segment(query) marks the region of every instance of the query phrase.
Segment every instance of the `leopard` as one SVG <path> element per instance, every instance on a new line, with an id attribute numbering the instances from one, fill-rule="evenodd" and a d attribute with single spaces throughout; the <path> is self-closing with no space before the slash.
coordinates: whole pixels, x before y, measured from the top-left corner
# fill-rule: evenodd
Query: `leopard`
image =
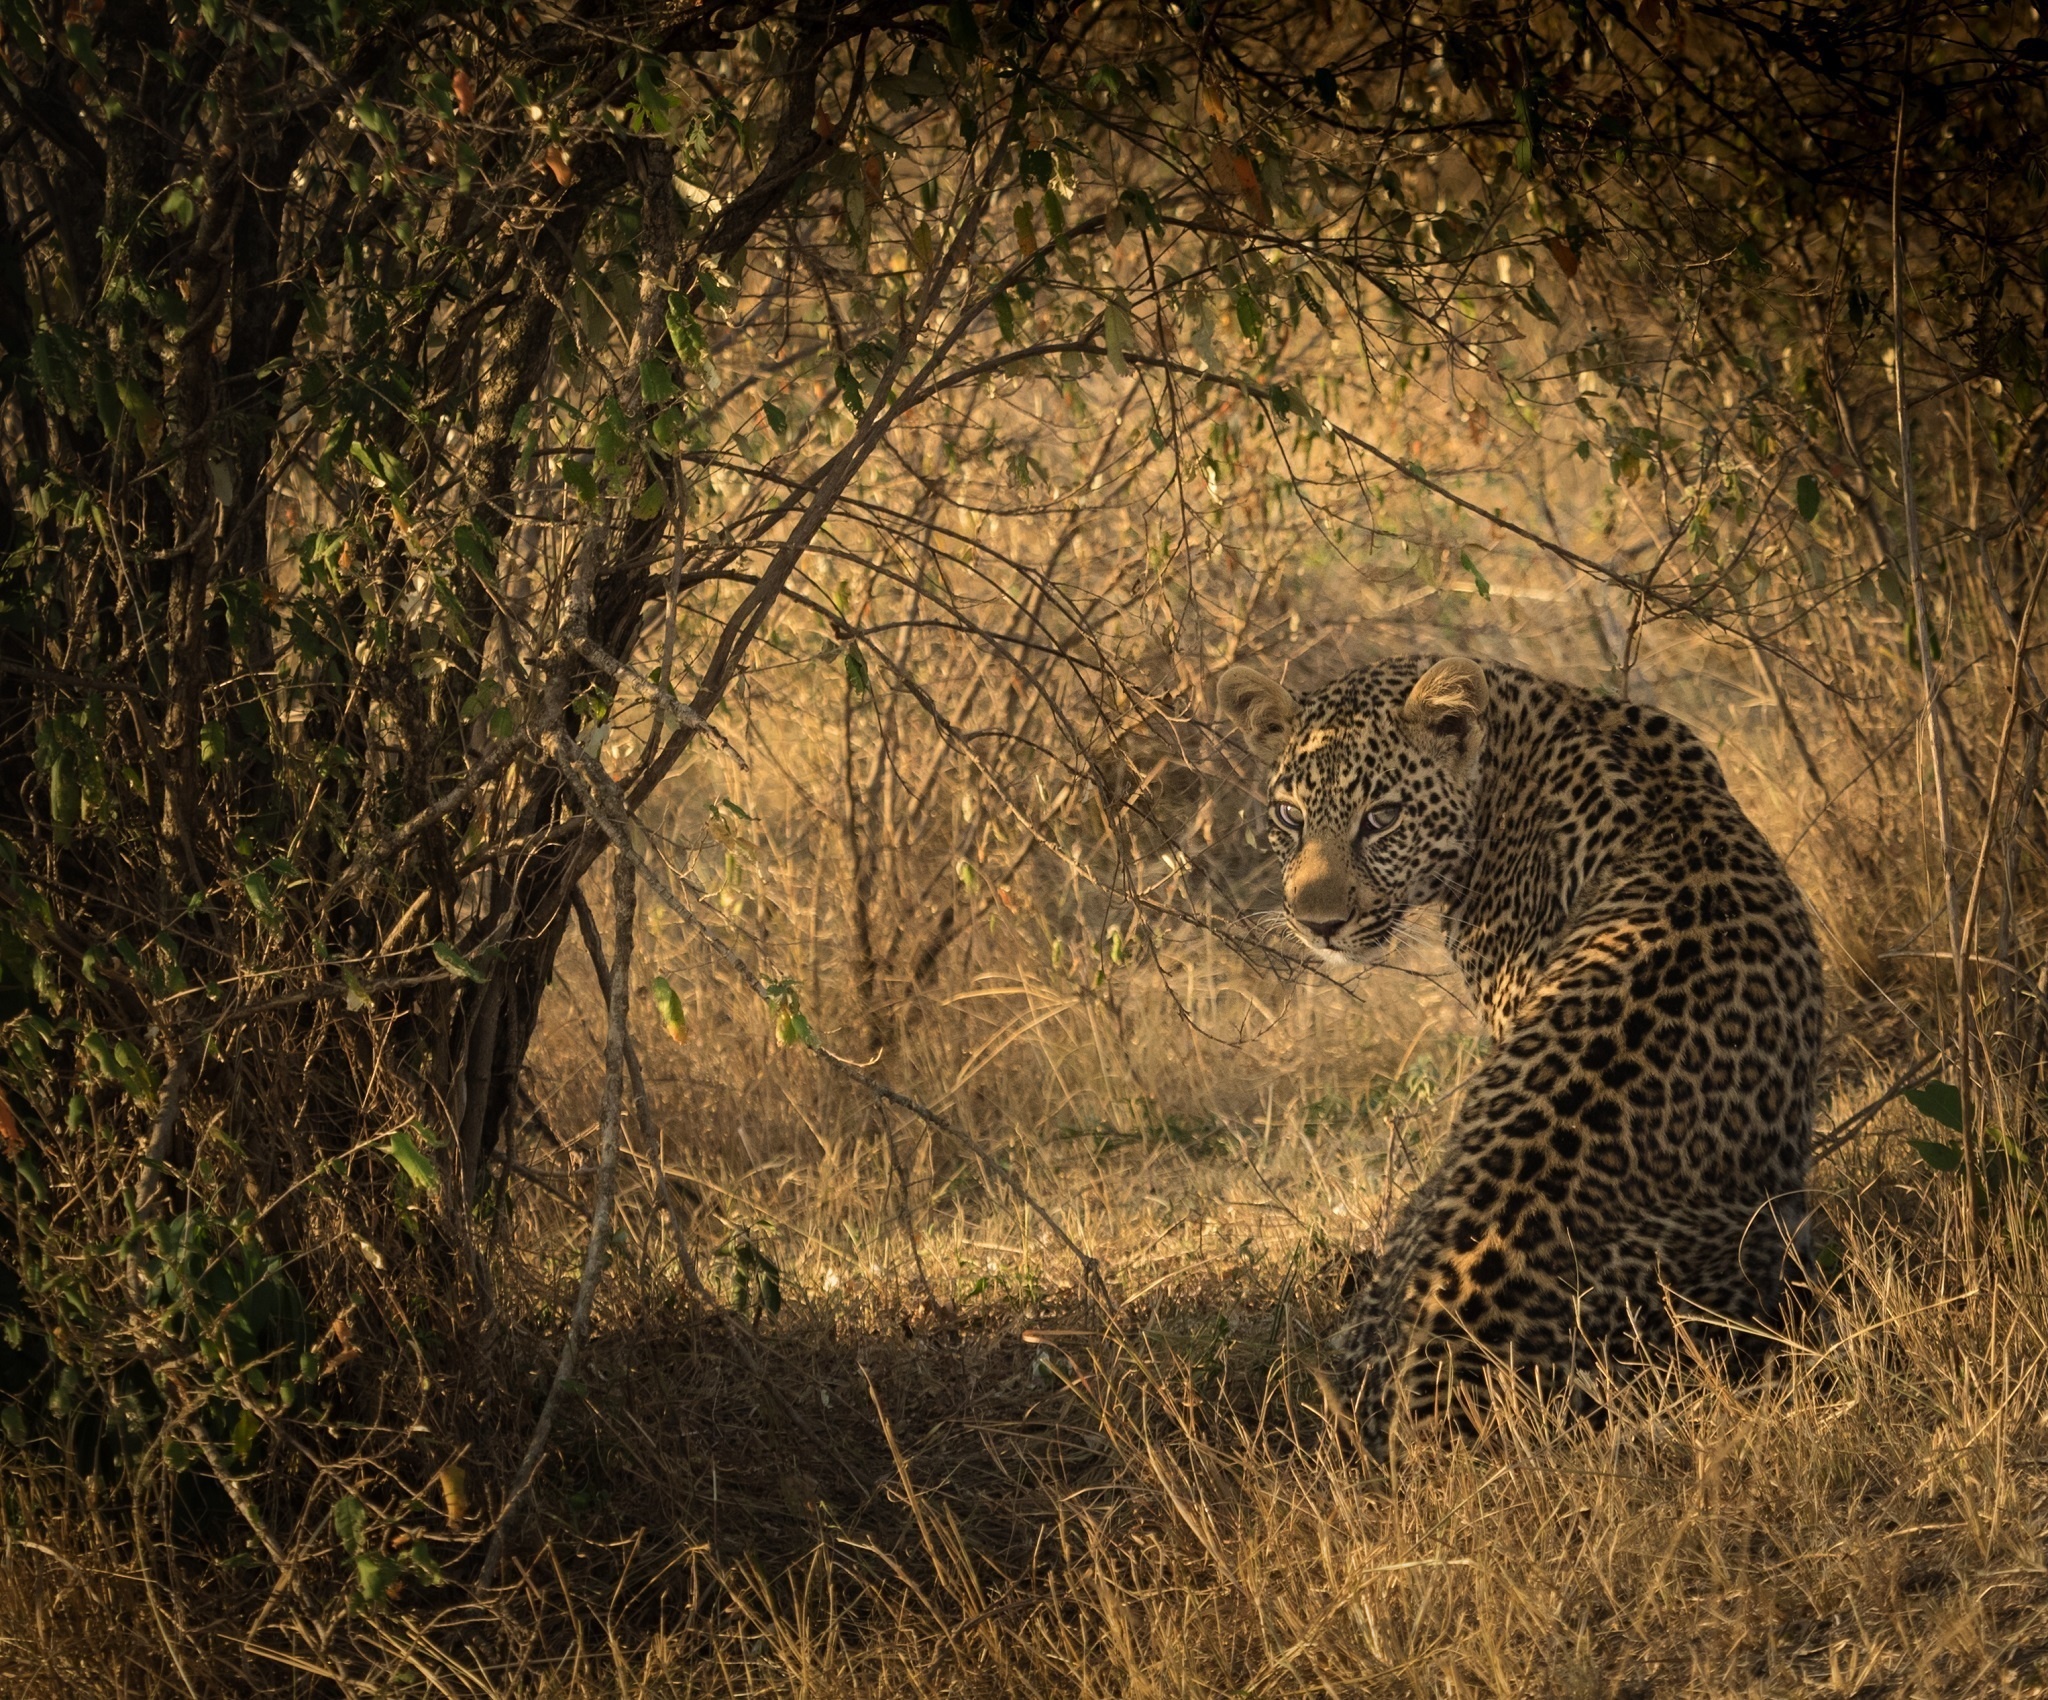
<path id="1" fill-rule="evenodd" d="M 1285 922 L 1307 955 L 1332 972 L 1383 962 L 1430 912 L 1492 1042 L 1464 1087 L 1433 1168 L 1400 1204 L 1325 1346 L 1352 1436 L 1382 1459 L 1398 1426 L 1441 1422 L 1469 1434 L 1497 1413 L 1504 1376 L 1604 1421 L 1616 1382 L 1702 1352 L 1756 1368 L 1787 1324 L 1787 1296 L 1808 1290 L 1808 1185 L 1823 1033 L 1822 967 L 1809 908 L 1781 858 L 1733 796 L 1714 752 L 1682 721 L 1651 706 L 1465 655 L 1404 655 L 1373 661 L 1300 696 L 1248 664 L 1218 678 L 1218 704 L 1264 767 L 1269 845 L 1280 856 Z"/>

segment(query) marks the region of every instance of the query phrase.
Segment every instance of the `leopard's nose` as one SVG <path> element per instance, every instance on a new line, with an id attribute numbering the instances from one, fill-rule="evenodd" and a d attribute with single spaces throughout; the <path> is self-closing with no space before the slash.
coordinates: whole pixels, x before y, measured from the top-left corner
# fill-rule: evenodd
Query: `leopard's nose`
<path id="1" fill-rule="evenodd" d="M 1348 917 L 1331 920 L 1302 921 L 1305 929 L 1325 941 L 1333 939 L 1346 923 Z"/>

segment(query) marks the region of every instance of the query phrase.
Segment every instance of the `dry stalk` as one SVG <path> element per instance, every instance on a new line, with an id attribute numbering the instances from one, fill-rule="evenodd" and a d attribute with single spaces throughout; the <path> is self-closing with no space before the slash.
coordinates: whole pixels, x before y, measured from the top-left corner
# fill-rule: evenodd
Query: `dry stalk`
<path id="1" fill-rule="evenodd" d="M 2048 560 L 2044 560 L 2034 571 L 2013 644 L 2013 664 L 2006 707 L 2000 731 L 1985 814 L 1985 822 L 1963 912 L 1960 936 L 1965 939 L 1974 938 L 1985 877 L 1993 844 L 1998 840 L 1998 815 L 2014 734 L 2022 713 L 2028 644 L 2034 613 L 2044 577 L 2048 577 Z"/>
<path id="2" fill-rule="evenodd" d="M 625 1043 L 625 1060 L 643 1150 L 641 1154 L 651 1167 L 658 1204 L 666 1220 L 684 1281 L 692 1296 L 708 1308 L 717 1309 L 715 1300 L 703 1282 L 689 1245 L 686 1223 L 666 1174 L 664 1144 L 656 1123 L 637 1052 L 628 1033 Z M 609 1009 L 612 999 L 612 979 L 596 923 L 580 886 L 572 895 L 572 905 L 600 993 Z"/>
<path id="3" fill-rule="evenodd" d="M 605 1074 L 600 1120 L 600 1141 L 589 1236 L 576 1298 L 555 1371 L 532 1436 L 489 1541 L 476 1583 L 479 1590 L 490 1588 L 500 1564 L 509 1528 L 536 1476 L 587 1330 L 599 1281 L 608 1262 L 608 1237 L 621 1132 L 631 960 L 634 944 L 635 866 L 631 857 L 614 857 L 612 891 L 614 915 L 613 973 L 609 990 Z"/>
<path id="4" fill-rule="evenodd" d="M 1929 607 L 1921 559 L 1910 418 L 1906 387 L 1906 348 L 1903 327 L 1905 257 L 1900 202 L 1906 118 L 1906 94 L 1902 90 L 1895 135 L 1890 208 L 1891 261 L 1892 373 L 1899 452 L 1899 478 L 1904 514 L 1907 574 L 1914 607 L 1914 635 L 1920 668 L 1935 794 L 1944 903 L 1957 989 L 1958 1086 L 1963 1098 L 1961 1139 L 1966 1179 L 1973 1197 L 1977 1189 L 1979 1160 L 1972 1128 L 1968 1013 L 1970 964 L 1956 884 L 1952 810 L 1932 653 Z"/>
<path id="5" fill-rule="evenodd" d="M 675 895 L 668 880 L 640 854 L 627 805 L 608 775 L 561 732 L 554 737 L 558 762 L 610 839 L 619 858 L 638 868 L 652 889 L 673 914 L 714 949 L 757 997 L 769 999 L 766 982 L 721 938 Z M 866 1069 L 815 1044 L 808 1049 L 826 1065 L 877 1097 L 902 1109 L 953 1139 L 973 1156 L 985 1175 L 994 1175 L 1037 1217 L 1080 1267 L 1085 1290 L 1109 1318 L 1115 1319 L 1122 1309 L 1107 1284 L 1100 1261 L 1081 1248 L 1054 1216 L 1011 1170 L 951 1119 L 876 1079 Z"/>

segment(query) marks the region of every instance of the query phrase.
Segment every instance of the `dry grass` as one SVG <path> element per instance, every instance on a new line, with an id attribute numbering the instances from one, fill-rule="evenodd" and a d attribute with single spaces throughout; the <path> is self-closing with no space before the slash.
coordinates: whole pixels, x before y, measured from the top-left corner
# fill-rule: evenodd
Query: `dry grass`
<path id="1" fill-rule="evenodd" d="M 1081 1304 L 1054 1248 L 979 1193 L 920 1211 L 921 1280 L 886 1206 L 892 1177 L 875 1154 L 849 1158 L 829 1184 L 734 1174 L 785 1271 L 785 1304 L 756 1326 L 683 1308 L 658 1258 L 624 1259 L 588 1370 L 591 1398 L 563 1438 L 515 1587 L 486 1604 L 421 1601 L 327 1622 L 325 1650 L 205 1617 L 216 1590 L 156 1578 L 154 1608 L 111 1528 L 46 1526 L 35 1548 L 12 1539 L 0 1594 L 0 1658 L 16 1693 L 177 1692 L 164 1644 L 181 1645 L 200 1693 L 248 1682 L 370 1693 L 1196 1695 L 1965 1695 L 2048 1692 L 2048 1467 L 2041 1298 L 2048 1261 L 2039 1218 L 2012 1213 L 1966 1252 L 1954 1186 L 1887 1167 L 1882 1133 L 1825 1169 L 1837 1285 L 1761 1384 L 1730 1387 L 1707 1369 L 1616 1392 L 1617 1416 L 1600 1429 L 1513 1404 L 1487 1439 L 1454 1445 L 1419 1436 L 1383 1471 L 1327 1445 L 1312 1342 L 1334 1306 L 1344 1244 L 1385 1205 L 1383 1153 L 1443 1117 L 1448 1094 L 1395 1089 L 1358 1124 L 1321 1129 L 1301 1102 L 1190 1147 L 1167 1132 L 1099 1155 L 1082 1139 L 1033 1165 L 1033 1179 L 1118 1276 L 1129 1303 L 1112 1326 Z M 529 1399 L 503 1411 L 510 1448 Z"/>
<path id="2" fill-rule="evenodd" d="M 1510 1399 L 1495 1432 L 1471 1444 L 1418 1435 L 1382 1470 L 1332 1444 L 1316 1355 L 1348 1266 L 1427 1162 L 1477 1050 L 1445 964 L 1426 950 L 1349 986 L 1278 982 L 1192 929 L 1118 956 L 1110 914 L 1084 892 L 1023 883 L 963 944 L 903 1028 L 890 1073 L 968 1126 L 1109 1270 L 1124 1310 L 1106 1320 L 1080 1295 L 1072 1261 L 975 1155 L 875 1110 L 771 1039 L 757 1002 L 688 971 L 690 942 L 650 918 L 643 953 L 690 998 L 691 1044 L 639 1027 L 668 1169 L 690 1197 L 690 1240 L 722 1311 L 690 1302 L 644 1183 L 629 1188 L 595 1335 L 500 1594 L 403 1596 L 377 1610 L 350 1609 L 338 1548 L 297 1599 L 266 1600 L 267 1576 L 173 1558 L 157 1530 L 223 1551 L 220 1506 L 149 1507 L 147 1529 L 73 1480 L 10 1476 L 0 1574 L 0 1685 L 24 1695 L 295 1692 L 466 1695 L 1711 1696 L 2048 1694 L 2048 1431 L 2043 1428 L 2047 1247 L 2030 1182 L 1967 1238 L 1959 1186 L 1912 1158 L 1915 1112 L 1895 1104 L 1820 1169 L 1835 1281 L 1759 1383 L 1731 1387 L 1706 1365 L 1614 1392 L 1612 1420 L 1596 1429 Z M 1914 1043 L 1914 959 L 1892 954 L 1932 907 L 1925 827 L 1913 795 L 1834 797 L 1827 827 L 1744 656 L 1649 635 L 1636 687 L 1719 733 L 1731 781 L 1813 893 L 1832 961 L 1839 1119 L 1878 1091 Z M 478 1523 L 450 1524 L 435 1475 L 459 1457 L 487 1503 L 529 1434 L 581 1254 L 580 1188 L 594 1103 L 595 993 L 577 954 L 565 953 L 519 1165 L 490 1244 L 498 1330 L 437 1401 L 445 1426 L 392 1451 L 390 1540 L 412 1530 L 459 1559 Z M 832 750 L 785 748 L 744 797 L 756 835 L 730 911 L 843 1049 L 853 1050 L 832 836 L 803 799 L 832 794 Z M 1570 674 L 1581 605 L 1533 572 L 1522 601 L 1504 577 L 1475 648 Z M 681 818 L 738 778 L 685 775 Z M 1246 866 L 1237 900 L 1271 902 Z"/>
<path id="3" fill-rule="evenodd" d="M 602 1680 L 632 1692 L 1573 1695 L 2040 1692 L 2048 1682 L 2048 1583 L 2039 1536 L 2047 1489 L 2039 1230 L 2016 1220 L 1985 1254 L 1965 1256 L 1944 1189 L 1901 1184 L 1866 1158 L 1828 1170 L 1841 1284 L 1762 1386 L 1730 1387 L 1708 1372 L 1620 1393 L 1621 1416 L 1599 1431 L 1518 1407 L 1486 1442 L 1449 1448 L 1420 1439 L 1386 1472 L 1358 1466 L 1323 1440 L 1312 1342 L 1337 1285 L 1327 1252 L 1379 1207 L 1379 1186 L 1364 1164 L 1334 1174 L 1296 1116 L 1231 1152 L 1192 1162 L 1164 1153 L 1072 1173 L 1058 1194 L 1141 1299 L 1107 1332 L 1071 1303 L 1017 1292 L 1050 1253 L 966 1215 L 927 1238 L 927 1268 L 988 1262 L 1012 1290 L 951 1283 L 957 1315 L 931 1315 L 912 1284 L 845 1271 L 820 1251 L 792 1259 L 805 1297 L 776 1329 L 774 1410 L 707 1406 L 692 1361 L 613 1429 L 641 1458 L 698 1459 L 626 1492 L 697 1499 L 726 1433 L 758 1433 L 767 1449 L 726 1462 L 748 1511 L 696 1522 L 702 1542 L 675 1550 L 667 1595 L 721 1600 L 650 1662 L 639 1646 Z"/>

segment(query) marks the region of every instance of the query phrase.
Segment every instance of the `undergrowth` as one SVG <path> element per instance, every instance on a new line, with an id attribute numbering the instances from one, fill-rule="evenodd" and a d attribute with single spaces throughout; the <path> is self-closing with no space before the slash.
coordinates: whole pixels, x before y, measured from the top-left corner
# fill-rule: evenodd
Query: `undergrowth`
<path id="1" fill-rule="evenodd" d="M 541 1264 L 498 1268 L 505 1331 L 466 1457 L 421 1459 L 410 1496 L 295 1598 L 238 1547 L 228 1510 L 196 1497 L 172 1526 L 226 1560 L 200 1569 L 132 1540 L 132 1512 L 73 1474 L 10 1472 L 0 1600 L 0 1671 L 12 1693 L 928 1694 L 1959 1695 L 2048 1692 L 2048 1431 L 2042 1424 L 2048 1241 L 2034 1191 L 2015 1185 L 1972 1223 L 1957 1180 L 1913 1156 L 1927 1122 L 1900 1099 L 1820 1173 L 1831 1281 L 1757 1382 L 1731 1385 L 1705 1364 L 1611 1389 L 1608 1421 L 1574 1423 L 1514 1395 L 1480 1441 L 1410 1436 L 1386 1469 L 1356 1460 L 1334 1429 L 1315 1341 L 1338 1307 L 1350 1250 L 1369 1240 L 1405 1170 L 1403 1119 L 1427 1109 L 1420 1160 L 1455 1096 L 1453 1051 L 1360 1089 L 1307 1095 L 1254 1126 L 1145 1122 L 1014 1153 L 1041 1197 L 1117 1276 L 1121 1313 L 1100 1314 L 1046 1234 L 977 1183 L 923 1208 L 906 1236 L 881 1147 L 848 1157 L 829 1186 L 794 1163 L 699 1177 L 701 1229 L 726 1223 L 717 1313 L 687 1299 L 659 1236 L 627 1237 L 509 1585 L 483 1598 L 435 1581 L 429 1555 L 462 1550 L 464 1472 L 505 1468 L 537 1403 L 556 1317 Z M 566 1212 L 517 1236 L 572 1257 L 578 1225 Z M 345 1564 L 386 1581 L 372 1603 Z"/>

